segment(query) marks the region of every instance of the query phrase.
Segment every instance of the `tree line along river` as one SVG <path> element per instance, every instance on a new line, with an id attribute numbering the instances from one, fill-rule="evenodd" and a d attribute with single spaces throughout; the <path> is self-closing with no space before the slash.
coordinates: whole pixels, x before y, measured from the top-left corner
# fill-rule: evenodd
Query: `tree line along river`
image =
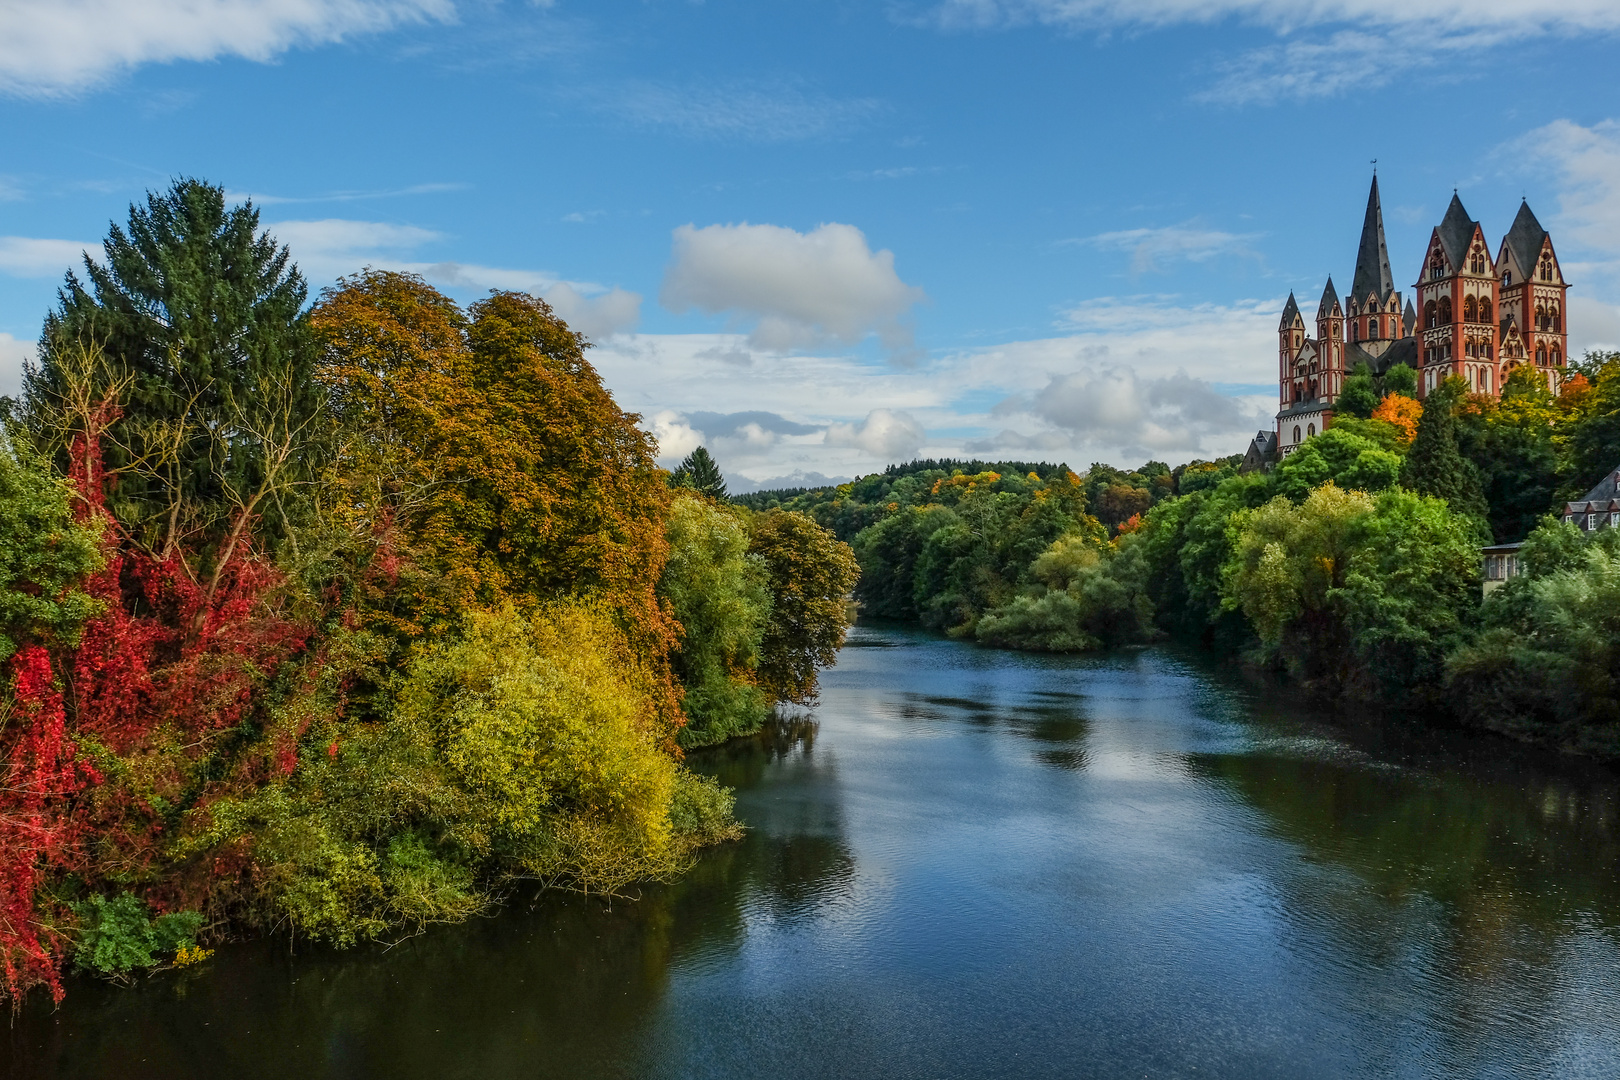
<path id="1" fill-rule="evenodd" d="M 1164 647 L 1066 659 L 990 651 L 876 624 L 855 629 L 813 712 L 774 723 L 763 735 L 690 756 L 693 765 L 736 788 L 747 839 L 706 853 L 682 880 L 613 901 L 520 891 L 500 913 L 397 942 L 341 952 L 290 947 L 285 939 L 225 945 L 205 964 L 122 988 L 76 979 L 59 1011 L 37 998 L 7 1029 L 3 1072 L 16 1077 L 798 1077 L 1620 1077 L 1620 779 L 1611 769 L 1483 736 L 1325 713 L 1285 691 L 1248 681 L 1198 654 Z"/>

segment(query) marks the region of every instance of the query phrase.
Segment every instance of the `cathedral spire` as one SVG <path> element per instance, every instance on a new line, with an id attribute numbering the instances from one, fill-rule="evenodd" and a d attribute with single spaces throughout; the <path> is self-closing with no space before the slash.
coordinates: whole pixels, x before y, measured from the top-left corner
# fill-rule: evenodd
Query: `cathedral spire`
<path id="1" fill-rule="evenodd" d="M 1387 300 L 1394 288 L 1384 231 L 1378 182 L 1375 174 L 1372 181 L 1363 227 L 1351 293 L 1352 302 L 1363 303 L 1369 294 L 1375 294 L 1381 303 Z"/>

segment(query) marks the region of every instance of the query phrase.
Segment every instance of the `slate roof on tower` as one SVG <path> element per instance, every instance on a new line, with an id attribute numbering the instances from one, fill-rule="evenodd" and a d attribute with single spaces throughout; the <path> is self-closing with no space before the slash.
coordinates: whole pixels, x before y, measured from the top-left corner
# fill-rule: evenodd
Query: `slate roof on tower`
<path id="1" fill-rule="evenodd" d="M 1477 224 L 1469 216 L 1455 192 L 1453 198 L 1443 219 L 1437 230 L 1447 257 L 1454 273 L 1463 270 L 1465 255 Z"/>
<path id="2" fill-rule="evenodd" d="M 1372 180 L 1351 292 L 1351 299 L 1359 305 L 1370 294 L 1376 294 L 1381 303 L 1387 301 L 1394 288 L 1383 225 L 1378 184 L 1376 174 Z"/>
<path id="3" fill-rule="evenodd" d="M 1327 319 L 1339 305 L 1339 298 L 1331 278 L 1329 276 L 1317 313 L 1317 320 Z"/>
<path id="4" fill-rule="evenodd" d="M 1542 246 L 1548 235 L 1524 200 L 1506 238 L 1506 242 L 1523 273 L 1528 274 L 1532 272 L 1538 260 Z"/>
<path id="5" fill-rule="evenodd" d="M 1282 316 L 1279 329 L 1286 329 L 1293 325 L 1293 321 L 1300 318 L 1300 312 L 1294 295 L 1291 291 Z"/>
<path id="6" fill-rule="evenodd" d="M 1414 336 L 1417 326 L 1417 316 L 1415 308 L 1412 301 L 1408 299 L 1403 316 L 1404 326 L 1407 336 Z"/>

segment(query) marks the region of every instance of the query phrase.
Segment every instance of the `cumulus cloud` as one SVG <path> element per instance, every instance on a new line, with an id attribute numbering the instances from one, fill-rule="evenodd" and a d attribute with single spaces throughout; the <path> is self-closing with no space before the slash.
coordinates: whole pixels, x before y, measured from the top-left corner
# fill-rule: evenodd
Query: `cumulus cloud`
<path id="1" fill-rule="evenodd" d="M 54 96 L 85 89 L 142 64 L 186 60 L 199 61 L 231 56 L 264 62 L 293 47 L 325 44 L 410 23 L 454 18 L 452 0 L 123 0 L 7 0 L 0 4 L 0 92 L 28 96 Z"/>
<path id="2" fill-rule="evenodd" d="M 84 254 L 88 252 L 99 261 L 105 255 L 99 243 L 55 239 L 0 236 L 0 273 L 26 278 L 59 277 L 69 270 L 81 267 Z"/>
<path id="3" fill-rule="evenodd" d="M 892 251 L 871 251 L 863 233 L 853 225 L 828 223 L 804 234 L 782 226 L 746 224 L 678 227 L 674 233 L 672 259 L 661 288 L 660 301 L 677 314 L 696 308 L 709 314 L 728 313 L 736 318 L 757 320 L 748 341 L 756 348 L 784 351 L 834 341 L 850 345 L 874 333 L 891 350 L 906 350 L 913 340 L 904 316 L 926 296 L 921 289 L 904 283 L 895 271 Z"/>
<path id="4" fill-rule="evenodd" d="M 1237 234 L 1200 227 L 1190 222 L 1182 225 L 1112 231 L 1064 243 L 1090 246 L 1098 249 L 1128 252 L 1131 256 L 1131 273 L 1137 274 L 1158 271 L 1164 262 L 1175 261 L 1203 262 L 1218 255 L 1234 255 L 1256 257 L 1247 244 L 1259 234 Z"/>
<path id="5" fill-rule="evenodd" d="M 1620 259 L 1620 122 L 1610 119 L 1587 127 L 1563 118 L 1526 134 L 1507 148 L 1514 155 L 1534 149 L 1536 161 L 1552 163 L 1559 173 L 1558 223 L 1562 232 L 1584 248 Z"/>
<path id="6" fill-rule="evenodd" d="M 35 359 L 35 342 L 21 340 L 8 333 L 0 332 L 0 395 L 16 396 L 20 391 L 23 365 Z"/>
<path id="7" fill-rule="evenodd" d="M 824 440 L 827 445 L 856 447 L 877 458 L 895 460 L 914 456 L 928 438 L 920 424 L 907 412 L 880 408 L 870 411 L 861 422 L 832 424 L 826 431 Z"/>
<path id="8" fill-rule="evenodd" d="M 1035 394 L 1006 400 L 994 411 L 1001 416 L 1025 414 L 1044 423 L 1049 429 L 1027 437 L 1026 445 L 1051 445 L 1062 440 L 1058 432 L 1078 434 L 1088 444 L 1118 446 L 1153 454 L 1198 452 L 1210 439 L 1233 439 L 1270 425 L 1270 415 L 1255 403 L 1223 394 L 1207 381 L 1179 373 L 1163 377 L 1143 377 L 1130 368 L 1089 369 L 1052 377 L 1046 386 Z M 1003 439 L 1015 433 L 1002 432 Z"/>
<path id="9" fill-rule="evenodd" d="M 491 289 L 516 290 L 543 296 L 573 328 L 597 340 L 633 330 L 639 320 L 641 295 L 621 288 L 561 279 L 558 274 L 543 270 L 492 267 L 454 261 L 427 261 L 414 257 L 418 248 L 447 241 L 445 234 L 416 226 L 360 220 L 330 219 L 281 221 L 267 227 L 274 236 L 289 247 L 295 261 L 314 282 L 327 282 L 367 266 L 416 273 L 434 285 L 454 291 L 481 292 Z"/>

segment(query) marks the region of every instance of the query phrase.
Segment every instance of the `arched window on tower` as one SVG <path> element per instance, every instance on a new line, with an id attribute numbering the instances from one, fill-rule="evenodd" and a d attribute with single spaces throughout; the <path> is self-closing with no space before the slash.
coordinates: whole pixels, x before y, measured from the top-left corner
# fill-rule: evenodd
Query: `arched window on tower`
<path id="1" fill-rule="evenodd" d="M 1312 437 L 1316 432 L 1314 423 L 1307 424 L 1307 437 Z"/>
<path id="2" fill-rule="evenodd" d="M 1434 301 L 1430 301 L 1425 306 L 1425 328 L 1435 328 L 1438 322 L 1437 311 L 1437 306 Z"/>
<path id="3" fill-rule="evenodd" d="M 1556 333 L 1561 331 L 1561 317 L 1559 308 L 1554 306 L 1549 309 L 1549 327 L 1552 332 Z"/>
<path id="4" fill-rule="evenodd" d="M 1443 276 L 1444 268 L 1444 263 L 1437 252 L 1432 259 L 1429 267 L 1431 280 L 1438 280 Z"/>
<path id="5" fill-rule="evenodd" d="M 1472 323 L 1478 321 L 1478 309 L 1476 300 L 1472 295 L 1465 298 L 1463 307 L 1464 315 L 1464 321 Z"/>
<path id="6" fill-rule="evenodd" d="M 1535 358 L 1538 366 L 1545 366 L 1547 358 L 1545 348 L 1539 345 L 1536 350 Z"/>
<path id="7" fill-rule="evenodd" d="M 1493 307 L 1491 301 L 1487 298 L 1481 298 L 1479 302 L 1479 321 L 1485 323 L 1492 323 Z"/>
<path id="8" fill-rule="evenodd" d="M 1352 343 L 1359 340 L 1359 323 L 1353 319 L 1350 324 L 1349 339 Z"/>
<path id="9" fill-rule="evenodd" d="M 1293 440 L 1296 445 L 1301 441 L 1301 429 L 1297 424 L 1293 430 Z"/>
<path id="10" fill-rule="evenodd" d="M 1558 348 L 1555 345 L 1551 350 L 1549 356 L 1549 361 L 1552 366 L 1559 366 L 1562 362 L 1562 358 Z"/>
<path id="11" fill-rule="evenodd" d="M 1452 303 L 1450 297 L 1443 297 L 1439 300 L 1438 313 L 1440 323 L 1444 325 L 1452 323 Z"/>

